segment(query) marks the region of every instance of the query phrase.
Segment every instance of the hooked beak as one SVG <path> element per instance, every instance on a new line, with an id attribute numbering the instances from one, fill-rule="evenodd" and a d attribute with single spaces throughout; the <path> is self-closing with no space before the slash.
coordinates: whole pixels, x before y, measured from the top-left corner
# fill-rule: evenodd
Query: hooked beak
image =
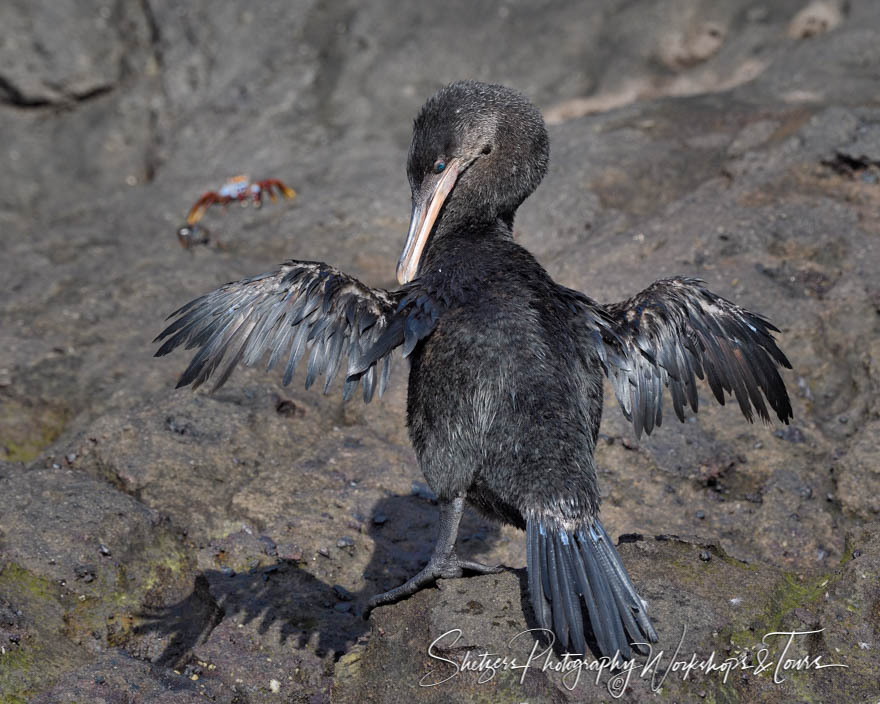
<path id="1" fill-rule="evenodd" d="M 460 174 L 469 166 L 470 162 L 452 158 L 447 164 L 442 176 L 428 197 L 424 200 L 414 201 L 409 229 L 404 249 L 397 266 L 397 278 L 401 285 L 408 283 L 416 277 L 423 252 L 438 215 L 446 198 L 452 190 Z"/>

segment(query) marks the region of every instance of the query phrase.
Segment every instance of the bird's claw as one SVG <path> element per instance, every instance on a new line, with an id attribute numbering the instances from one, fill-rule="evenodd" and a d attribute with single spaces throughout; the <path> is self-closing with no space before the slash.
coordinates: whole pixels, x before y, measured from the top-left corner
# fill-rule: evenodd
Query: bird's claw
<path id="1" fill-rule="evenodd" d="M 418 573 L 401 585 L 371 598 L 363 612 L 363 618 L 367 619 L 373 609 L 378 606 L 392 604 L 415 593 L 425 586 L 435 582 L 439 579 L 447 579 L 461 577 L 465 571 L 481 574 L 493 574 L 504 570 L 504 565 L 487 565 L 479 562 L 468 560 L 461 560 L 456 553 L 443 557 L 433 556 L 428 564 Z"/>

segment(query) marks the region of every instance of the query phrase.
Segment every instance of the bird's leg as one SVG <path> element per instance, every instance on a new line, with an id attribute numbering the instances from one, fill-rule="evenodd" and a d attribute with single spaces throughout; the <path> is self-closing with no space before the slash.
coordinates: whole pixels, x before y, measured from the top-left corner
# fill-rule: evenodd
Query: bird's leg
<path id="1" fill-rule="evenodd" d="M 452 578 L 461 577 L 464 570 L 485 574 L 501 572 L 502 566 L 490 566 L 474 561 L 460 559 L 455 552 L 455 546 L 459 525 L 464 509 L 464 497 L 456 497 L 450 502 L 443 502 L 440 506 L 440 529 L 433 553 L 427 565 L 418 573 L 403 584 L 384 593 L 374 596 L 368 603 L 363 615 L 367 617 L 373 608 L 382 605 L 390 604 L 415 593 L 425 586 L 441 578 Z"/>

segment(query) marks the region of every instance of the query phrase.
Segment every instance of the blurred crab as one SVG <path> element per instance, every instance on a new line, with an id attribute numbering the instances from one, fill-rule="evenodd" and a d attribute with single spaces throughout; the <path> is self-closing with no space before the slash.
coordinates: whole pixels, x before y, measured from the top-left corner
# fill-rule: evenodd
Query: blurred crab
<path id="1" fill-rule="evenodd" d="M 194 204 L 187 215 L 186 220 L 187 225 L 194 226 L 200 221 L 209 207 L 215 204 L 226 205 L 236 201 L 244 203 L 251 201 L 258 207 L 262 206 L 263 194 L 267 194 L 274 201 L 277 193 L 288 199 L 295 198 L 296 192 L 277 179 L 268 179 L 254 182 L 250 182 L 249 177 L 245 175 L 238 175 L 227 180 L 225 184 L 217 191 L 206 191 Z"/>

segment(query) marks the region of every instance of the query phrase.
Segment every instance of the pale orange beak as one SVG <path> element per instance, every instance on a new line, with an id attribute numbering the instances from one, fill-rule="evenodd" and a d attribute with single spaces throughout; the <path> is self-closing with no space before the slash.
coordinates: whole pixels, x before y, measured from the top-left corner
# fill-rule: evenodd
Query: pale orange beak
<path id="1" fill-rule="evenodd" d="M 460 174 L 469 164 L 458 159 L 451 159 L 447 163 L 442 176 L 426 200 L 414 202 L 409 229 L 404 249 L 397 266 L 397 277 L 400 284 L 405 284 L 416 278 L 423 253 L 430 234 L 445 200 L 453 188 Z"/>

